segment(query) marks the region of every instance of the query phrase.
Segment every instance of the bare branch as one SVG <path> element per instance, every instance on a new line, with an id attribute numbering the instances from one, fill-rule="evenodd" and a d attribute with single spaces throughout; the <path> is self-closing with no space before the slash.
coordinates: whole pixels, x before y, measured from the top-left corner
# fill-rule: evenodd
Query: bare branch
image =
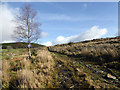
<path id="1" fill-rule="evenodd" d="M 35 17 L 37 16 L 37 12 L 33 9 L 32 10 L 31 5 L 27 5 L 23 7 L 22 7 L 19 12 L 16 16 L 14 21 L 16 24 L 17 25 L 15 31 L 14 29 L 14 33 L 13 37 L 17 39 L 16 40 L 28 42 L 33 42 L 39 39 L 40 37 L 40 32 L 41 32 L 40 28 L 39 28 L 41 24 L 38 22 L 36 22 Z M 30 41 L 27 40 L 30 39 Z"/>
<path id="2" fill-rule="evenodd" d="M 28 46 L 30 46 L 30 43 L 33 42 L 37 41 L 40 37 L 40 33 L 41 31 L 39 27 L 40 26 L 39 22 L 36 21 L 35 18 L 37 14 L 37 12 L 31 8 L 31 5 L 27 5 L 25 6 L 22 8 L 21 8 L 19 12 L 16 16 L 14 21 L 16 24 L 17 25 L 14 31 L 14 33 L 13 37 L 18 41 L 23 41 L 28 43 Z M 28 47 L 28 54 L 30 58 L 31 56 L 31 54 L 30 47 Z"/>

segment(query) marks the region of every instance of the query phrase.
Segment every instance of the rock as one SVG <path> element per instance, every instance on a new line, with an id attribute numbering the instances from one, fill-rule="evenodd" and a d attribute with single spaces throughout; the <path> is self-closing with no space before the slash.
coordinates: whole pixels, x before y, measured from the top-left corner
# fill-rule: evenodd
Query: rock
<path id="1" fill-rule="evenodd" d="M 12 56 L 14 54 L 10 53 L 9 55 Z"/>
<path id="2" fill-rule="evenodd" d="M 74 85 L 70 87 L 70 88 L 74 88 Z"/>
<path id="3" fill-rule="evenodd" d="M 107 74 L 107 78 L 114 79 L 116 79 L 116 77 L 111 75 L 112 74 Z"/>
<path id="4" fill-rule="evenodd" d="M 73 62 L 74 65 L 76 62 Z"/>
<path id="5" fill-rule="evenodd" d="M 62 65 L 59 65 L 60 68 Z"/>
<path id="6" fill-rule="evenodd" d="M 16 54 L 12 54 L 15 56 L 16 56 Z"/>
<path id="7" fill-rule="evenodd" d="M 77 68 L 75 69 L 79 72 L 81 72 L 79 68 Z"/>
<path id="8" fill-rule="evenodd" d="M 105 72 L 101 70 L 98 72 L 103 73 Z"/>

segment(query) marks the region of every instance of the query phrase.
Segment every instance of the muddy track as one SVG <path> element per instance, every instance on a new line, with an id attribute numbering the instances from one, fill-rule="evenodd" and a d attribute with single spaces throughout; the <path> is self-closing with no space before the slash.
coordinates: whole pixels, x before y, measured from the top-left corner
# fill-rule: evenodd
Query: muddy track
<path id="1" fill-rule="evenodd" d="M 96 66 L 96 65 L 89 64 L 72 57 L 71 58 L 65 55 L 53 52 L 51 52 L 53 55 L 54 59 L 56 63 L 56 64 L 55 68 L 58 74 L 58 76 L 57 81 L 58 81 L 60 85 L 58 85 L 58 87 L 65 88 L 86 88 L 91 87 L 89 88 L 93 88 L 95 87 L 86 80 L 87 76 L 85 73 L 86 72 L 80 72 L 76 69 L 79 68 L 77 65 L 82 65 L 83 67 L 93 73 L 94 75 L 99 77 L 100 81 L 103 81 L 103 83 L 106 83 L 107 87 L 111 86 L 112 85 L 114 87 L 120 87 L 119 84 L 119 82 L 118 81 L 110 80 L 106 78 L 104 78 L 105 74 L 109 73 L 104 71 L 103 72 L 102 68 L 98 67 L 97 69 Z M 99 85 L 96 87 L 101 86 L 99 87 L 104 88 L 104 86 Z M 90 76 L 93 78 L 94 78 L 94 76 Z M 76 62 L 77 64 L 76 66 L 75 64 Z"/>
<path id="2" fill-rule="evenodd" d="M 91 88 L 90 84 L 85 80 L 86 75 L 84 73 L 80 72 L 77 70 L 77 66 L 74 65 L 74 63 L 69 57 L 61 55 L 61 56 L 57 54 L 53 53 L 52 54 L 53 56 L 56 64 L 55 67 L 54 67 L 57 73 L 58 78 L 55 79 L 57 79 L 56 81 L 60 84 L 56 85 L 55 86 L 55 87 L 66 88 L 86 88 L 90 87 Z M 62 60 L 61 58 L 62 56 Z"/>

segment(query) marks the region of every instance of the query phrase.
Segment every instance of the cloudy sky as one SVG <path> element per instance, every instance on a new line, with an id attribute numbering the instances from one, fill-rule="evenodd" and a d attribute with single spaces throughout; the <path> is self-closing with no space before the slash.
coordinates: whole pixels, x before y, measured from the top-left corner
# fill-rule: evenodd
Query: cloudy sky
<path id="1" fill-rule="evenodd" d="M 35 10 L 37 10 L 38 14 L 37 18 L 42 25 L 41 28 L 42 32 L 41 33 L 42 38 L 37 41 L 36 43 L 37 43 L 49 46 L 49 45 L 53 45 L 58 44 L 67 43 L 71 41 L 73 42 L 77 42 L 87 40 L 98 38 L 112 37 L 117 36 L 118 30 L 118 3 L 116 2 L 91 2 L 63 2 L 59 3 L 55 2 L 40 2 L 34 3 L 32 2 L 30 3 Z M 0 4 L 0 9 L 2 13 L 0 17 L 0 30 L 2 33 L 2 42 L 6 43 L 7 42 L 14 42 L 14 41 L 11 37 L 13 34 L 13 32 L 15 25 L 16 24 L 11 21 L 14 19 L 14 16 L 25 3 L 15 2 L 11 2 L 7 3 L 4 3 Z"/>

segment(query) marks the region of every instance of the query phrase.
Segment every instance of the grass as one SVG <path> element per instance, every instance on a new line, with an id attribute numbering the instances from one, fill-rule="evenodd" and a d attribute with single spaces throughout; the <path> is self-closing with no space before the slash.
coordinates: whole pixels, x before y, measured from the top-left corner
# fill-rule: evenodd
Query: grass
<path id="1" fill-rule="evenodd" d="M 27 49 L 10 49 L 9 51 L 6 49 L 2 49 L 2 60 L 6 60 L 4 59 L 8 60 L 13 58 L 14 57 L 21 57 L 21 55 L 23 55 L 27 54 Z"/>
<path id="2" fill-rule="evenodd" d="M 9 62 L 6 60 L 5 59 L 2 63 L 2 67 L 3 65 L 2 70 L 2 80 L 3 84 L 2 85 L 6 88 L 8 88 L 9 84 L 9 73 L 8 73 L 10 66 Z"/>
<path id="3" fill-rule="evenodd" d="M 52 46 L 48 47 L 49 51 L 54 52 L 60 53 L 71 57 L 79 57 L 77 58 L 85 57 L 85 60 L 96 62 L 99 64 L 102 64 L 114 61 L 119 61 L 120 57 L 119 58 L 120 52 L 120 47 L 118 43 L 114 43 L 115 41 L 117 42 L 119 38 L 112 38 L 107 40 L 109 40 L 109 43 L 108 41 L 104 41 L 104 38 L 103 40 L 101 39 L 102 40 L 97 40 L 97 42 L 95 42 L 96 40 L 94 42 L 94 40 L 90 42 L 89 40 L 89 42 L 81 43 L 72 43 L 72 45 L 69 45 L 69 43 L 64 45 L 60 45 Z M 99 45 L 98 43 L 99 41 Z"/>
<path id="4" fill-rule="evenodd" d="M 34 48 L 31 49 L 32 54 L 31 61 L 26 58 L 28 56 L 27 49 L 10 49 L 9 51 L 5 49 L 2 50 L 3 64 L 2 87 L 5 88 L 11 88 L 9 89 L 18 88 L 72 88 L 119 88 L 120 80 L 119 62 L 119 58 L 120 52 L 119 54 L 120 47 L 118 43 L 116 38 L 112 38 L 112 39 L 97 40 L 89 41 L 78 43 L 73 43 L 73 42 L 68 44 L 58 45 L 50 47 L 46 47 Z M 116 77 L 119 80 L 114 80 L 105 78 L 105 77 L 108 73 Z M 10 55 L 6 54 L 11 54 L 11 57 Z"/>

